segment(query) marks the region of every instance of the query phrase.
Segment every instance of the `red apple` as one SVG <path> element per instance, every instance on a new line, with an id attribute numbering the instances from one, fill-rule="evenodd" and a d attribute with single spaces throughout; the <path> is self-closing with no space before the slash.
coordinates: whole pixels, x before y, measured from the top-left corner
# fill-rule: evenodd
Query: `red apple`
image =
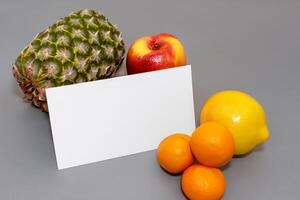
<path id="1" fill-rule="evenodd" d="M 172 35 L 167 33 L 163 33 L 152 36 L 145 36 L 140 38 L 133 42 L 128 51 L 126 63 L 127 69 L 128 74 L 133 74 L 152 71 L 164 69 L 186 65 L 186 57 L 184 48 L 182 44 L 179 39 Z"/>

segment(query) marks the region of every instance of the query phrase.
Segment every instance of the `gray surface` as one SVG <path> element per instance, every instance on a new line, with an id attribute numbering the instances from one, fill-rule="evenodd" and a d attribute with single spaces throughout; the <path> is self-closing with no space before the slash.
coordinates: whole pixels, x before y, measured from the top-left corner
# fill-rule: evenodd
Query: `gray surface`
<path id="1" fill-rule="evenodd" d="M 46 1 L 30 0 L 24 1 L 10 0 L 0 2 L 0 138 L 0 199 L 10 200 L 21 199 L 41 199 L 45 200 L 56 199 L 72 200 L 93 199 L 141 199 L 146 200 L 160 199 L 165 200 L 184 199 L 180 189 L 180 177 L 167 175 L 157 165 L 154 151 L 57 172 L 48 116 L 22 101 L 11 72 L 11 64 L 24 46 L 40 31 L 59 17 L 80 8 L 93 8 L 103 11 L 123 31 L 127 46 L 136 38 L 143 35 L 161 32 L 170 32 L 178 36 L 185 45 L 189 61 L 193 67 L 193 79 L 196 114 L 203 102 L 208 96 L 221 89 L 239 89 L 247 91 L 256 97 L 264 106 L 267 113 L 271 136 L 271 140 L 246 157 L 234 159 L 225 170 L 228 186 L 224 200 L 247 200 L 258 199 L 266 200 L 299 199 L 300 177 L 299 143 L 300 139 L 299 127 L 300 99 L 300 23 L 300 1 L 255 0 L 251 1 L 241 0 L 200 0 L 188 3 L 180 0 L 165 2 L 157 0 L 114 1 L 108 0 L 58 0 Z"/>

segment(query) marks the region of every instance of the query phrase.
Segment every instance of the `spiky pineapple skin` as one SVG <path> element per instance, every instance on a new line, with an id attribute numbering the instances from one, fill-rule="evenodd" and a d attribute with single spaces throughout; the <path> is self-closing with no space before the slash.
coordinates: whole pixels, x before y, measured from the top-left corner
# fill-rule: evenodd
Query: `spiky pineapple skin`
<path id="1" fill-rule="evenodd" d="M 31 102 L 35 106 L 40 108 L 44 111 L 48 111 L 45 89 L 52 87 L 102 79 L 111 77 L 119 68 L 124 58 L 125 49 L 125 45 L 120 32 L 115 25 L 111 24 L 105 16 L 94 10 L 86 9 L 71 13 L 67 16 L 60 19 L 38 35 L 24 48 L 13 66 L 13 74 L 25 95 L 25 99 Z"/>

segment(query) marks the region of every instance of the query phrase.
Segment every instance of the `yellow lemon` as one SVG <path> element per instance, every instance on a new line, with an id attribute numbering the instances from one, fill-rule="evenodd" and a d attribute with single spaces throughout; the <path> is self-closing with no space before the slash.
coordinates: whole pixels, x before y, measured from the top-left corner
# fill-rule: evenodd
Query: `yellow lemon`
<path id="1" fill-rule="evenodd" d="M 214 121 L 224 125 L 232 133 L 234 140 L 235 146 L 235 150 L 234 154 L 239 155 L 244 154 L 249 152 L 253 149 L 259 144 L 265 142 L 269 137 L 269 133 L 266 121 L 266 116 L 263 108 L 258 101 L 249 95 L 240 91 L 229 90 L 225 91 L 222 91 L 215 94 L 207 99 L 202 108 L 200 114 L 200 124 L 209 121 Z"/>

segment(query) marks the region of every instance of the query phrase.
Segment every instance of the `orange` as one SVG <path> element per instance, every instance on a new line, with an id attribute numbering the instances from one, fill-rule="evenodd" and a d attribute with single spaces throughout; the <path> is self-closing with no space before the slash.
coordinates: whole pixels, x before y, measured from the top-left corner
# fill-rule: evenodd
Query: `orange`
<path id="1" fill-rule="evenodd" d="M 181 181 L 182 190 L 187 197 L 192 200 L 217 200 L 221 199 L 225 192 L 226 184 L 225 176 L 223 174 L 218 168 L 213 168 L 204 166 L 197 164 L 195 164 L 186 169 L 183 174 Z"/>
<path id="2" fill-rule="evenodd" d="M 164 139 L 159 145 L 157 151 L 157 157 L 160 164 L 163 169 L 170 173 L 176 174 L 181 172 L 188 167 L 193 164 L 193 158 L 191 150 L 189 145 L 190 137 L 189 135 L 177 133 L 169 136 Z"/>
<path id="3" fill-rule="evenodd" d="M 197 161 L 204 165 L 212 167 L 219 167 L 224 165 L 228 163 L 232 159 L 234 152 L 234 140 L 232 135 L 227 128 L 222 125 L 215 122 L 207 122 L 200 125 L 193 133 L 190 142 L 191 149 Z"/>

